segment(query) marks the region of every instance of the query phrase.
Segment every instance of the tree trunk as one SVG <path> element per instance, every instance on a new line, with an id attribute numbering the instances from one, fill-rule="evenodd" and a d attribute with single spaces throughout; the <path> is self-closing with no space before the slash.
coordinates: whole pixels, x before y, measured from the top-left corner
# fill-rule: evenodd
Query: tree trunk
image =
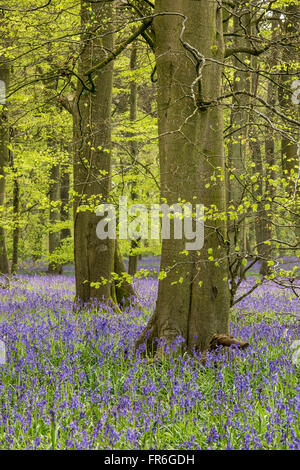
<path id="1" fill-rule="evenodd" d="M 90 92 L 93 83 L 85 79 L 85 72 L 101 60 L 113 49 L 112 2 L 99 1 L 88 4 L 82 0 L 81 5 L 81 17 L 83 32 L 81 36 L 81 50 L 78 74 L 85 80 L 86 86 L 79 80 L 74 105 L 74 189 L 76 193 L 74 204 L 74 247 L 76 290 L 76 297 L 85 303 L 92 298 L 111 300 L 111 274 L 113 270 L 115 240 L 108 239 L 100 240 L 96 234 L 96 227 L 100 219 L 96 214 L 96 208 L 98 204 L 110 202 L 111 178 L 111 107 L 113 68 L 113 61 L 91 77 L 95 88 Z M 93 13 L 95 22 L 89 24 L 91 16 L 90 9 Z M 98 288 L 90 283 L 102 283 Z"/>
<path id="2" fill-rule="evenodd" d="M 267 261 L 270 257 L 272 252 L 270 245 L 264 243 L 265 241 L 270 240 L 271 237 L 270 222 L 268 218 L 268 211 L 264 209 L 265 201 L 264 198 L 262 201 L 258 200 L 258 205 L 257 216 L 255 220 L 255 232 L 257 249 L 257 253 L 260 259 L 260 275 L 266 275 L 269 270 Z M 267 192 L 267 187 L 263 188 L 263 175 L 264 175 L 262 154 L 261 149 L 261 142 L 260 142 L 255 128 L 253 126 L 249 133 L 250 140 L 249 144 L 252 155 L 252 159 L 255 164 L 253 171 L 255 173 L 259 173 L 260 177 L 256 184 L 259 187 L 253 192 L 257 196 L 263 196 L 265 190 Z"/>
<path id="3" fill-rule="evenodd" d="M 246 93 L 250 91 L 250 74 L 245 64 L 245 60 L 250 60 L 248 54 L 239 54 L 239 58 L 234 57 L 232 60 L 234 66 L 245 71 L 237 70 L 234 71 L 233 92 L 238 94 L 232 99 L 231 125 L 233 133 L 228 148 L 229 155 L 228 162 L 231 171 L 235 178 L 229 181 L 229 189 L 228 200 L 229 204 L 234 205 L 236 212 L 238 207 L 242 202 L 244 194 L 244 188 L 242 184 L 241 177 L 247 173 L 246 166 L 246 144 L 248 129 L 249 113 L 246 107 L 249 103 L 249 98 Z M 237 255 L 241 261 L 246 253 L 246 215 L 242 214 L 234 221 L 228 219 L 228 236 L 230 243 L 230 262 L 235 264 Z M 234 32 L 243 36 L 250 31 L 250 17 L 249 6 L 243 6 L 237 5 L 236 10 L 236 15 L 233 20 Z M 249 46 L 249 42 L 246 37 L 235 39 L 235 47 L 245 47 Z M 241 265 L 238 273 L 243 277 L 244 267 Z M 239 249 L 238 253 L 236 250 L 237 246 Z M 246 94 L 239 94 L 241 92 Z"/>
<path id="4" fill-rule="evenodd" d="M 265 161 L 267 166 L 265 188 L 265 195 L 272 199 L 274 190 L 274 187 L 269 182 L 271 178 L 275 178 L 274 171 L 270 169 L 275 163 L 275 152 L 274 131 L 270 126 L 266 131 L 265 140 Z M 270 200 L 270 210 L 263 209 L 263 213 L 259 224 L 263 242 L 272 239 L 272 227 L 271 223 L 272 221 L 272 203 Z M 263 243 L 260 253 L 263 259 L 262 258 L 260 269 L 260 275 L 267 275 L 269 270 L 268 261 L 272 256 L 273 249 L 271 244 L 267 244 Z M 272 106 L 276 105 L 277 90 L 272 82 L 269 79 L 268 86 L 268 103 Z M 272 114 L 267 109 L 266 114 Z"/>
<path id="5" fill-rule="evenodd" d="M 69 202 L 70 180 L 70 174 L 68 170 L 68 165 L 61 165 L 60 189 L 60 199 L 61 203 L 60 214 L 60 219 L 63 223 L 69 221 Z M 67 238 L 71 237 L 71 230 L 68 228 L 64 228 L 61 230 L 60 237 L 61 241 Z"/>
<path id="6" fill-rule="evenodd" d="M 155 12 L 179 12 L 157 16 L 154 21 L 158 85 L 158 117 L 161 184 L 161 196 L 168 205 L 177 204 L 179 199 L 195 204 L 204 204 L 206 208 L 215 207 L 214 211 L 225 211 L 225 190 L 223 182 L 217 182 L 209 186 L 211 176 L 217 167 L 224 169 L 223 132 L 223 121 L 222 108 L 209 103 L 221 95 L 221 66 L 208 60 L 204 63 L 202 58 L 212 58 L 222 63 L 224 53 L 222 27 L 222 10 L 217 1 L 167 0 L 157 0 Z M 158 297 L 154 314 L 143 333 L 136 343 L 136 347 L 145 342 L 147 349 L 151 352 L 155 338 L 163 338 L 168 345 L 180 336 L 184 339 L 184 348 L 204 351 L 215 333 L 229 333 L 229 292 L 227 278 L 228 268 L 223 244 L 226 228 L 224 220 L 207 218 L 204 245 L 201 251 L 189 251 L 184 255 L 186 239 L 175 239 L 173 232 L 170 239 L 162 239 L 161 271 L 165 271 L 166 277 L 159 280 Z M 208 255 L 208 250 L 213 253 L 214 260 Z"/>
<path id="7" fill-rule="evenodd" d="M 47 144 L 48 149 L 52 158 L 49 179 L 49 222 L 48 245 L 49 260 L 48 267 L 48 274 L 62 274 L 62 267 L 61 262 L 57 259 L 55 253 L 60 249 L 60 233 L 57 229 L 57 224 L 60 220 L 60 210 L 59 206 L 60 200 L 60 162 L 57 157 L 59 151 L 59 147 L 55 130 L 55 122 L 49 108 L 49 97 L 53 98 L 53 93 L 57 90 L 58 84 L 58 78 L 56 76 L 51 80 L 42 80 L 44 87 L 45 102 L 44 105 L 44 112 L 48 113 L 47 124 L 46 128 L 48 133 Z M 48 44 L 48 53 L 47 62 L 50 69 L 55 70 L 53 63 L 53 57 L 51 48 L 51 44 Z M 42 67 L 38 65 L 37 68 L 37 72 L 41 75 L 43 75 L 43 71 Z"/>
<path id="8" fill-rule="evenodd" d="M 13 179 L 13 232 L 12 236 L 13 240 L 12 259 L 11 272 L 16 274 L 18 267 L 19 242 L 20 227 L 19 224 L 20 213 L 19 215 L 20 195 L 19 184 L 17 172 L 17 168 L 15 166 L 14 160 L 12 151 L 10 155 L 11 157 L 11 165 L 14 176 Z"/>
<path id="9" fill-rule="evenodd" d="M 49 223 L 50 221 L 49 242 L 49 255 L 53 257 L 54 259 L 50 259 L 48 267 L 48 274 L 62 274 L 62 267 L 61 263 L 55 260 L 55 252 L 60 246 L 60 234 L 57 230 L 56 225 L 60 218 L 59 207 L 56 205 L 59 201 L 59 173 L 60 173 L 58 164 L 54 164 L 51 169 L 50 176 L 50 189 L 49 193 L 50 207 Z"/>
<path id="10" fill-rule="evenodd" d="M 118 276 L 119 279 L 115 281 L 114 286 L 115 291 L 116 301 L 120 307 L 128 306 L 135 296 L 135 292 L 132 284 L 128 282 L 124 276 L 126 276 L 126 270 L 117 240 L 116 240 L 114 260 L 114 271 Z"/>
<path id="11" fill-rule="evenodd" d="M 283 173 L 288 182 L 287 189 L 287 194 L 290 212 L 289 217 L 293 224 L 293 229 L 295 236 L 297 247 L 293 254 L 295 254 L 299 251 L 300 239 L 299 202 L 299 173 L 300 161 L 299 140 L 299 128 L 291 128 L 287 131 L 293 138 L 293 140 L 285 136 L 281 139 L 281 153 Z M 293 104 L 291 98 L 291 87 L 293 74 L 299 73 L 299 65 L 297 65 L 299 51 L 299 47 L 289 47 L 288 45 L 284 47 L 282 60 L 284 69 L 287 73 L 282 75 L 281 84 L 279 91 L 279 103 L 284 113 L 297 119 L 299 116 L 299 104 Z M 286 16 L 284 24 L 284 29 L 287 36 L 291 35 L 291 39 L 299 35 L 300 15 L 300 5 L 295 3 L 290 5 L 286 9 Z"/>
<path id="12" fill-rule="evenodd" d="M 131 243 L 131 247 L 128 264 L 128 274 L 134 277 L 137 272 L 138 264 L 138 255 L 133 253 L 135 253 L 134 249 L 135 250 L 138 246 L 138 243 L 134 240 L 132 240 Z"/>
<path id="13" fill-rule="evenodd" d="M 253 193 L 256 197 L 256 201 L 258 206 L 257 215 L 254 223 L 257 252 L 260 259 L 260 273 L 263 277 L 268 274 L 270 270 L 268 263 L 272 255 L 272 245 L 264 243 L 272 238 L 271 223 L 271 200 L 270 203 L 270 209 L 265 209 L 267 198 L 272 196 L 273 187 L 269 184 L 269 178 L 274 177 L 273 171 L 268 168 L 265 171 L 264 166 L 261 142 L 257 128 L 256 122 L 257 116 L 252 111 L 250 114 L 251 124 L 249 132 L 249 145 L 252 161 L 255 165 L 252 172 L 258 174 L 258 180 L 254 184 Z M 266 129 L 265 140 L 265 163 L 271 167 L 275 163 L 274 146 L 274 137 L 272 128 L 271 126 Z M 276 88 L 270 79 L 267 85 L 267 101 L 273 108 L 276 104 Z M 255 74 L 252 74 L 251 91 L 253 95 L 257 95 L 258 83 L 259 77 Z M 270 72 L 276 64 L 276 59 L 272 50 L 273 55 L 267 59 L 270 66 Z M 256 56 L 251 56 L 252 69 L 255 70 L 258 66 L 258 60 Z M 271 122 L 272 114 L 268 108 L 266 112 Z M 273 39 L 276 40 L 275 33 L 273 33 Z M 259 32 L 255 30 L 256 35 Z"/>
<path id="14" fill-rule="evenodd" d="M 131 133 L 130 150 L 132 162 L 133 176 L 133 180 L 131 184 L 131 199 L 133 203 L 137 198 L 136 164 L 136 160 L 138 156 L 138 148 L 137 143 L 135 139 L 134 134 Z M 136 121 L 137 115 L 137 85 L 135 79 L 133 79 L 130 84 L 130 120 L 132 124 Z M 131 242 L 131 247 L 129 257 L 128 268 L 128 272 L 131 276 L 135 275 L 137 271 L 138 261 L 138 256 L 135 251 L 138 246 L 138 241 L 133 239 Z M 135 42 L 132 45 L 130 61 L 130 70 L 133 71 L 136 69 L 137 53 L 137 47 Z"/>
<path id="15" fill-rule="evenodd" d="M 5 168 L 8 163 L 8 115 L 7 108 L 4 97 L 5 93 L 9 86 L 10 72 L 8 59 L 4 55 L 0 59 L 0 79 L 3 83 L 2 88 L 4 92 L 2 98 L 2 104 L 0 104 L 0 274 L 9 274 L 9 263 L 7 254 L 5 228 L 2 224 L 5 204 Z"/>

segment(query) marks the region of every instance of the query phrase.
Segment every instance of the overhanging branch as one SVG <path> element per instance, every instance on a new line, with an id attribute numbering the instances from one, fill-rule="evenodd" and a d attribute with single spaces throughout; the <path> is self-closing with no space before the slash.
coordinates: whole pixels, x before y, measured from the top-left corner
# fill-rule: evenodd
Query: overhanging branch
<path id="1" fill-rule="evenodd" d="M 96 72 L 100 70 L 108 64 L 113 60 L 131 43 L 140 35 L 150 26 L 152 22 L 152 18 L 151 18 L 144 21 L 143 22 L 139 28 L 138 28 L 124 41 L 113 51 L 103 60 L 91 68 L 84 74 L 88 76 L 88 77 L 91 82 L 91 76 Z"/>
<path id="2" fill-rule="evenodd" d="M 268 45 L 261 49 L 254 49 L 245 47 L 231 48 L 227 48 L 225 51 L 224 58 L 227 58 L 235 54 L 239 53 L 243 53 L 255 56 L 259 56 L 271 47 L 271 45 Z"/>

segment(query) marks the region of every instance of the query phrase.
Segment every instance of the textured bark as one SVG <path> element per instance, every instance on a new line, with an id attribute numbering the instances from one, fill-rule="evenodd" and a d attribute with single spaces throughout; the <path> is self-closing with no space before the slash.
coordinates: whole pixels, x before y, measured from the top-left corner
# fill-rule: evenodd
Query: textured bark
<path id="1" fill-rule="evenodd" d="M 154 23 L 158 85 L 158 117 L 161 184 L 161 196 L 170 205 L 178 202 L 178 198 L 194 204 L 204 204 L 207 208 L 213 203 L 220 211 L 225 211 L 225 189 L 222 182 L 218 182 L 213 186 L 206 186 L 216 167 L 224 168 L 223 131 L 223 117 L 221 107 L 208 105 L 210 101 L 220 95 L 222 67 L 213 62 L 207 61 L 202 69 L 202 78 L 195 83 L 201 65 L 201 59 L 198 64 L 187 43 L 196 49 L 198 56 L 211 57 L 222 62 L 224 55 L 222 27 L 222 11 L 217 1 L 167 0 L 157 0 L 156 5 L 156 13 L 165 12 L 177 12 L 186 17 L 185 28 L 182 37 L 184 44 L 179 40 L 183 30 L 183 16 L 172 14 L 164 14 L 155 18 Z M 186 241 L 173 238 L 163 240 L 162 246 L 161 269 L 168 275 L 159 281 L 158 297 L 154 314 L 136 344 L 137 349 L 144 341 L 149 351 L 155 350 L 154 338 L 163 338 L 169 345 L 178 337 L 183 337 L 185 346 L 189 351 L 194 348 L 204 351 L 215 333 L 228 334 L 229 325 L 229 293 L 228 284 L 224 279 L 227 275 L 228 269 L 222 239 L 226 230 L 225 221 L 209 221 L 205 229 L 205 242 L 201 252 L 189 251 L 188 255 L 182 254 Z M 215 257 L 222 260 L 218 266 L 208 259 L 208 248 L 212 249 Z M 193 99 L 191 87 L 195 82 Z"/>
<path id="2" fill-rule="evenodd" d="M 136 272 L 137 274 L 138 262 L 138 255 L 133 253 L 136 247 L 137 249 L 138 245 L 135 240 L 132 240 L 131 243 L 131 250 L 129 255 L 128 268 L 128 274 L 132 275 L 130 276 L 135 276 Z"/>
<path id="3" fill-rule="evenodd" d="M 59 201 L 60 197 L 59 190 L 59 166 L 60 165 L 56 164 L 52 166 L 50 174 L 50 188 L 49 192 L 50 210 L 49 219 L 50 225 L 49 238 L 48 236 L 49 244 L 49 255 L 55 257 L 55 251 L 59 248 L 60 242 L 60 233 L 57 231 L 56 226 L 57 223 L 60 219 L 60 214 L 59 209 L 56 205 Z M 54 260 L 50 260 L 48 267 L 48 274 L 62 274 L 62 265 Z M 53 203 L 53 205 L 50 204 Z"/>
<path id="4" fill-rule="evenodd" d="M 96 214 L 96 206 L 109 201 L 111 186 L 111 125 L 110 127 L 113 61 L 92 76 L 94 88 L 91 93 L 84 86 L 79 80 L 74 104 L 74 189 L 76 193 L 74 204 L 74 248 L 76 287 L 76 297 L 85 302 L 92 298 L 111 300 L 111 274 L 113 270 L 115 241 L 110 239 L 101 240 L 97 238 L 96 227 L 100 219 Z M 81 15 L 83 32 L 81 38 L 81 50 L 78 73 L 81 77 L 96 64 L 105 59 L 107 53 L 113 50 L 112 2 L 99 1 L 88 4 L 82 0 Z M 98 27 L 89 24 L 90 18 L 88 8 L 92 8 Z M 106 282 L 100 288 L 92 287 L 90 282 L 101 282 L 103 278 Z M 91 90 L 92 85 L 88 80 L 87 87 Z M 81 211 L 83 204 L 87 210 Z"/>
<path id="5" fill-rule="evenodd" d="M 130 84 L 130 120 L 133 124 L 136 120 L 137 116 L 137 85 L 135 80 L 132 80 Z M 129 256 L 128 273 L 132 276 L 136 275 L 138 263 L 138 259 L 137 255 L 134 250 L 138 247 L 138 242 L 135 240 L 131 240 L 131 248 Z M 130 143 L 130 150 L 132 162 L 133 172 L 134 176 L 136 176 L 135 165 L 136 167 L 136 160 L 138 156 L 138 146 L 133 134 Z M 137 55 L 137 46 L 135 42 L 132 45 L 130 61 L 130 70 L 134 71 L 136 67 Z M 134 203 L 137 197 L 137 186 L 135 178 L 131 184 L 131 199 Z"/>
<path id="6" fill-rule="evenodd" d="M 261 208 L 262 210 L 262 215 L 258 224 L 260 228 L 262 242 L 272 239 L 272 228 L 271 224 L 272 218 L 272 202 L 270 202 L 270 209 Z M 275 163 L 275 151 L 274 132 L 272 128 L 267 128 L 265 138 L 265 161 L 271 168 Z M 263 259 L 262 258 L 260 269 L 260 274 L 265 275 L 268 273 L 269 269 L 267 261 L 272 257 L 272 245 L 266 244 L 264 243 L 260 249 L 260 253 Z M 268 87 L 268 102 L 273 106 L 275 106 L 277 99 L 277 89 L 273 83 L 269 80 Z M 274 189 L 274 187 L 269 183 L 270 179 L 275 177 L 273 170 L 268 169 L 266 173 L 265 193 L 272 198 Z M 267 110 L 267 115 L 272 113 Z"/>
<path id="7" fill-rule="evenodd" d="M 268 217 L 268 211 L 264 209 L 265 201 L 262 199 L 257 201 L 258 208 L 255 220 L 255 232 L 257 249 L 257 253 L 260 258 L 260 275 L 266 275 L 269 270 L 267 261 L 271 256 L 272 250 L 270 245 L 264 243 L 265 241 L 270 240 L 272 236 L 270 226 L 270 221 Z M 258 187 L 254 193 L 257 196 L 263 196 L 265 190 L 267 192 L 267 183 L 263 187 L 263 181 L 262 181 L 264 173 L 263 165 L 263 161 L 261 149 L 261 142 L 260 142 L 255 128 L 251 128 L 249 135 L 250 139 L 249 144 L 253 163 L 255 163 L 255 167 L 253 167 L 253 172 L 261 174 L 256 184 Z M 268 145 L 270 145 L 270 141 L 268 141 Z"/>
<path id="8" fill-rule="evenodd" d="M 0 215 L 2 219 L 1 211 L 4 210 L 5 200 L 5 168 L 8 163 L 8 112 L 6 104 L 4 105 L 0 105 Z M 2 224 L 2 220 L 0 218 L 0 274 L 9 274 L 9 263 L 7 254 L 5 230 Z M 5 84 L 7 90 L 9 86 L 10 73 L 8 60 L 3 55 L 0 59 L 0 78 Z"/>
<path id="9" fill-rule="evenodd" d="M 16 273 L 18 268 L 19 240 L 20 229 L 19 226 L 19 208 L 20 198 L 19 183 L 16 175 L 13 180 L 13 213 L 14 225 L 12 239 L 13 237 L 13 241 L 12 262 L 11 269 L 12 273 Z"/>
<path id="10" fill-rule="evenodd" d="M 49 177 L 49 222 L 48 245 L 49 259 L 48 270 L 48 274 L 62 274 L 62 267 L 61 263 L 55 260 L 55 252 L 60 248 L 60 234 L 55 225 L 60 221 L 60 211 L 59 207 L 60 195 L 60 163 L 57 159 L 57 154 L 59 151 L 59 146 L 55 132 L 55 128 L 56 124 L 51 113 L 49 106 L 49 98 L 52 97 L 57 89 L 58 83 L 58 78 L 56 77 L 51 80 L 43 79 L 45 100 L 44 107 L 44 111 L 50 113 L 48 118 L 47 129 L 48 136 L 47 141 L 47 147 L 52 159 Z M 53 56 L 51 52 L 51 46 L 49 43 L 48 48 L 48 65 L 50 69 L 55 70 L 53 63 Z M 42 76 L 44 72 L 41 66 L 36 67 L 38 73 Z"/>
<path id="11" fill-rule="evenodd" d="M 69 202 L 70 180 L 70 175 L 66 166 L 61 165 L 60 189 L 60 198 L 61 204 L 60 215 L 60 219 L 62 222 L 66 222 L 70 219 L 69 208 Z M 71 230 L 68 228 L 61 229 L 60 238 L 61 241 L 67 238 L 71 237 Z"/>
<path id="12" fill-rule="evenodd" d="M 234 66 L 245 69 L 245 71 L 238 70 L 234 70 L 233 93 L 245 92 L 245 94 L 239 94 L 233 97 L 232 102 L 233 106 L 231 114 L 231 127 L 235 131 L 232 135 L 230 143 L 228 147 L 228 164 L 235 178 L 229 181 L 228 202 L 237 209 L 242 202 L 244 194 L 244 188 L 240 176 L 247 174 L 246 165 L 246 144 L 248 129 L 249 113 L 246 107 L 249 103 L 249 98 L 246 93 L 250 91 L 250 75 L 246 65 L 242 65 L 250 56 L 246 54 L 239 54 L 239 58 L 235 57 L 232 60 Z M 237 255 L 235 249 L 238 244 L 239 250 L 238 256 L 242 258 L 246 255 L 246 218 L 245 214 L 241 214 L 236 221 L 228 221 L 228 234 L 231 246 L 230 255 L 230 262 L 233 263 Z M 250 32 L 250 19 L 249 6 L 245 5 L 244 7 L 236 6 L 236 15 L 233 20 L 234 32 L 243 36 L 246 32 Z M 249 41 L 245 38 L 234 38 L 235 47 L 245 47 L 249 46 Z M 241 266 L 240 274 L 243 275 L 243 267 Z"/>
<path id="13" fill-rule="evenodd" d="M 123 280 L 121 276 L 126 275 L 126 268 L 124 264 L 122 256 L 119 248 L 118 241 L 116 241 L 115 249 L 114 262 L 114 272 L 119 275 L 120 280 L 117 280 L 114 285 L 115 291 L 116 300 L 119 306 L 122 307 L 128 306 L 135 296 L 135 292 L 133 286 L 128 282 L 124 278 Z"/>
<path id="14" fill-rule="evenodd" d="M 255 123 L 256 117 L 254 113 L 250 113 L 251 125 L 249 129 L 249 145 L 252 161 L 255 165 L 253 168 L 253 173 L 257 173 L 259 177 L 253 188 L 257 186 L 257 190 L 253 189 L 253 194 L 257 197 L 256 201 L 258 206 L 257 214 L 254 225 L 257 253 L 260 258 L 260 275 L 267 275 L 270 269 L 268 265 L 268 261 L 271 257 L 272 253 L 272 246 L 264 243 L 272 238 L 271 223 L 270 212 L 271 214 L 271 203 L 269 211 L 265 209 L 265 197 L 272 195 L 273 188 L 269 183 L 269 178 L 274 176 L 272 172 L 270 175 L 270 170 L 266 171 L 264 168 L 264 164 L 262 152 L 262 143 Z M 272 127 L 266 129 L 265 138 L 265 163 L 271 166 L 275 163 L 274 146 L 274 137 Z M 273 82 L 269 80 L 267 91 L 267 101 L 271 106 L 275 106 L 276 102 L 277 90 Z M 252 73 L 252 94 L 256 95 L 258 86 L 258 76 Z M 277 57 L 273 55 L 267 59 L 271 70 L 276 64 Z M 252 69 L 257 69 L 257 57 L 251 56 Z M 271 111 L 268 108 L 265 113 L 272 119 Z M 273 38 L 275 40 L 275 33 Z"/>
<path id="15" fill-rule="evenodd" d="M 283 50 L 283 55 L 282 60 L 284 69 L 287 73 L 282 75 L 281 86 L 279 90 L 279 102 L 283 112 L 289 115 L 293 115 L 299 118 L 299 105 L 293 105 L 291 101 L 291 70 L 299 73 L 299 67 L 295 71 L 295 64 L 299 59 L 299 40 L 297 47 L 290 47 L 286 46 Z M 294 141 L 284 136 L 281 141 L 281 149 L 282 167 L 286 178 L 290 179 L 293 172 L 299 175 L 300 157 L 298 146 L 299 144 L 299 128 L 289 129 L 290 134 L 294 137 Z M 300 209 L 299 200 L 299 180 L 296 189 L 295 180 L 289 182 L 287 189 L 289 198 L 294 203 L 289 207 L 297 215 L 292 216 L 295 236 L 298 246 L 295 253 L 299 250 L 300 238 L 300 220 L 299 215 Z M 284 31 L 287 36 L 295 37 L 295 34 L 299 36 L 300 18 L 300 5 L 297 3 L 293 3 L 286 8 L 286 20 L 284 24 Z M 290 68 L 292 63 L 294 63 L 294 69 Z"/>

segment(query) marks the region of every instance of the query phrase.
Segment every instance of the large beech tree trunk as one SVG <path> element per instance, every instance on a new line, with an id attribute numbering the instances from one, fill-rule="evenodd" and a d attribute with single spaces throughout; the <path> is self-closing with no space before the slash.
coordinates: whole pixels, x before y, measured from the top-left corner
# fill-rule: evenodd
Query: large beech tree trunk
<path id="1" fill-rule="evenodd" d="M 73 115 L 73 141 L 74 155 L 73 159 L 74 177 L 74 190 L 77 194 L 74 201 L 74 256 L 75 260 L 76 298 L 86 303 L 92 298 L 105 299 L 123 306 L 128 305 L 135 295 L 134 287 L 125 280 L 126 271 L 117 240 L 99 240 L 96 236 L 96 226 L 100 219 L 94 215 L 97 203 L 110 202 L 109 198 L 111 186 L 111 131 L 110 126 L 113 73 L 112 62 L 97 74 L 93 76 L 94 92 L 90 93 L 79 80 L 75 97 L 62 97 L 61 102 L 65 109 Z M 86 71 L 104 58 L 112 51 L 113 43 L 113 28 L 111 23 L 113 3 L 101 2 L 92 5 L 94 17 L 103 27 L 93 30 L 88 23 L 90 17 L 86 9 L 85 2 L 82 2 L 81 14 L 83 31 L 82 36 L 82 52 L 80 58 L 79 74 L 83 78 Z M 90 286 L 90 282 L 100 282 L 102 277 L 109 281 L 98 288 Z M 62 203 L 67 202 L 68 195 L 61 191 Z M 118 279 L 113 283 L 111 276 L 113 271 L 118 275 Z M 80 207 L 89 205 L 90 209 L 82 212 Z M 86 85 L 91 87 L 91 82 Z M 64 182 L 65 187 L 69 184 Z"/>
<path id="2" fill-rule="evenodd" d="M 288 182 L 287 188 L 291 212 L 290 217 L 293 227 L 297 244 L 295 254 L 299 251 L 300 242 L 299 193 L 299 183 L 297 180 L 299 173 L 300 158 L 299 153 L 299 128 L 291 128 L 287 130 L 293 138 L 292 140 L 285 136 L 282 137 L 281 144 L 281 149 L 282 167 L 284 175 Z M 282 59 L 286 73 L 282 75 L 281 80 L 282 87 L 279 90 L 279 103 L 284 113 L 297 119 L 299 116 L 299 104 L 293 104 L 291 100 L 291 85 L 294 79 L 293 74 L 299 74 L 299 48 L 291 47 L 287 45 L 284 49 Z M 286 17 L 283 26 L 285 34 L 295 38 L 299 34 L 300 20 L 300 5 L 296 2 L 289 5 L 286 9 Z"/>
<path id="3" fill-rule="evenodd" d="M 198 0 L 157 0 L 155 13 L 165 12 L 154 19 L 158 84 L 158 116 L 161 183 L 161 196 L 170 206 L 180 199 L 195 204 L 204 204 L 207 209 L 215 205 L 214 211 L 225 211 L 225 190 L 223 182 L 217 181 L 212 187 L 210 179 L 217 167 L 224 169 L 223 130 L 222 107 L 210 102 L 221 95 L 221 66 L 209 59 L 223 60 L 222 11 L 217 1 Z M 229 324 L 229 292 L 227 278 L 228 269 L 223 240 L 227 224 L 224 219 L 207 220 L 205 230 L 205 242 L 201 252 L 189 251 L 188 255 L 180 253 L 185 249 L 185 239 L 164 239 L 162 245 L 161 269 L 168 275 L 159 281 L 158 297 L 154 314 L 135 346 L 145 342 L 150 352 L 155 338 L 164 338 L 167 344 L 171 344 L 178 336 L 182 337 L 188 350 L 195 348 L 202 351 L 207 348 L 214 334 L 223 333 L 228 334 Z M 214 260 L 209 259 L 208 249 L 213 253 Z M 203 78 L 197 80 L 200 72 Z M 202 58 L 207 58 L 203 64 Z"/>
<path id="4" fill-rule="evenodd" d="M 96 205 L 108 202 L 111 188 L 111 106 L 113 71 L 112 61 L 100 71 L 93 75 L 94 90 L 90 93 L 79 79 L 78 83 L 77 94 L 75 98 L 74 107 L 74 187 L 76 194 L 74 205 L 74 245 L 76 288 L 76 297 L 84 302 L 88 301 L 92 298 L 111 300 L 111 274 L 113 270 L 115 241 L 108 238 L 104 240 L 97 239 L 96 228 L 100 218 L 96 216 Z M 103 1 L 88 3 L 82 0 L 81 5 L 81 15 L 83 32 L 81 38 L 81 54 L 79 60 L 79 76 L 85 80 L 86 86 L 90 88 L 92 84 L 86 79 L 85 72 L 107 56 L 113 49 L 112 18 L 113 6 L 112 2 Z M 92 282 L 100 282 L 105 280 L 99 288 L 91 286 Z"/>

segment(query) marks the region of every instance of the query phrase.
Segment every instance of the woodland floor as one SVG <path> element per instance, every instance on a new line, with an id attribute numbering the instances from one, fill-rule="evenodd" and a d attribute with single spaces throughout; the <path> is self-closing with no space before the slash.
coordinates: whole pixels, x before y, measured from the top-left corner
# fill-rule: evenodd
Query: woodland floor
<path id="1" fill-rule="evenodd" d="M 154 308 L 157 290 L 157 279 L 140 280 L 135 283 L 141 305 L 128 307 L 121 315 L 95 304 L 76 314 L 72 308 L 74 293 L 74 276 L 20 275 L 12 280 L 9 288 L 0 287 L 0 339 L 5 342 L 7 354 L 6 364 L 0 366 L 0 449 L 291 449 L 300 449 L 299 421 L 300 417 L 300 368 L 293 359 L 292 342 L 300 338 L 300 322 L 296 315 L 300 313 L 300 301 L 291 292 L 269 284 L 261 286 L 232 309 L 231 330 L 233 336 L 250 342 L 250 348 L 241 351 L 232 350 L 227 356 L 221 353 L 212 354 L 206 367 L 201 367 L 196 357 L 167 358 L 158 364 L 144 358 L 134 356 L 133 345 Z M 241 292 L 255 281 L 255 276 L 242 285 Z"/>

